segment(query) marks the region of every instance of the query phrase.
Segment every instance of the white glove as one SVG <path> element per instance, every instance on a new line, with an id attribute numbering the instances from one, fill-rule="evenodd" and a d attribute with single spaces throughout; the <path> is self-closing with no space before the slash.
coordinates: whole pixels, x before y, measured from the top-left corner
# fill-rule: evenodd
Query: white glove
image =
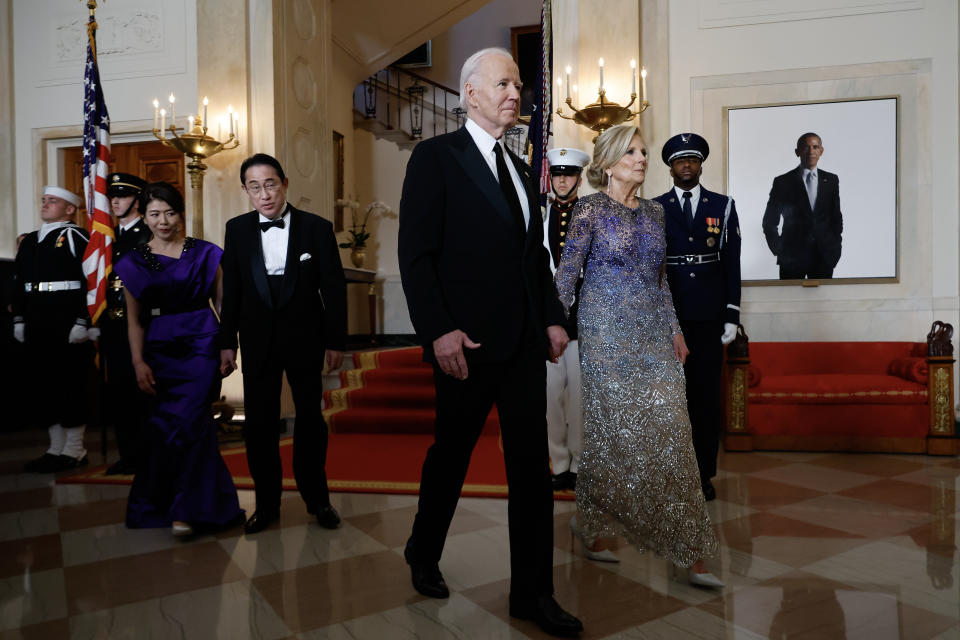
<path id="1" fill-rule="evenodd" d="M 87 331 L 88 331 L 87 327 L 81 324 L 74 324 L 70 331 L 68 338 L 68 342 L 71 344 L 77 344 L 85 342 L 89 339 Z"/>
<path id="2" fill-rule="evenodd" d="M 89 340 L 95 341 L 99 339 L 101 331 L 99 327 L 90 327 L 87 331 L 87 335 Z"/>
<path id="3" fill-rule="evenodd" d="M 724 323 L 724 331 L 721 337 L 721 343 L 724 345 L 728 345 L 736 338 L 738 325 L 731 323 Z"/>
<path id="4" fill-rule="evenodd" d="M 15 340 L 23 344 L 25 340 L 25 326 L 23 322 L 16 322 L 13 326 L 13 336 Z"/>

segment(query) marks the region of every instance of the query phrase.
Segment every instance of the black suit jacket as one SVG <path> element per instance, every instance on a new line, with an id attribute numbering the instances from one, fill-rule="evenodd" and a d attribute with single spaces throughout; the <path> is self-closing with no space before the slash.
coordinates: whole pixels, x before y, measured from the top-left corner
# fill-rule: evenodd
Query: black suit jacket
<path id="1" fill-rule="evenodd" d="M 442 335 L 459 328 L 482 347 L 476 350 L 465 350 L 471 358 L 486 362 L 501 362 L 513 356 L 520 345 L 525 327 L 534 328 L 546 358 L 548 354 L 547 325 L 562 324 L 565 320 L 549 266 L 549 255 L 543 244 L 543 225 L 530 168 L 512 153 L 508 154 L 524 183 L 530 214 L 526 235 L 521 239 L 508 204 L 496 179 L 466 128 L 419 142 L 408 163 L 399 210 L 399 258 L 401 277 L 411 319 L 424 349 L 426 361 L 433 361 L 432 342 Z"/>
<path id="2" fill-rule="evenodd" d="M 818 190 L 815 208 L 811 210 L 802 175 L 802 170 L 800 166 L 774 179 L 762 224 L 764 234 L 771 252 L 776 256 L 779 265 L 791 268 L 803 269 L 821 264 L 834 268 L 838 262 L 841 254 L 841 238 L 843 226 L 840 204 L 838 175 L 817 168 Z M 781 217 L 783 221 L 782 231 L 777 231 Z"/>
<path id="3" fill-rule="evenodd" d="M 239 342 L 244 368 L 256 369 L 264 364 L 273 349 L 286 347 L 295 357 L 320 363 L 324 349 L 344 350 L 346 323 L 346 289 L 344 275 L 332 224 L 323 218 L 289 206 L 290 230 L 284 276 L 276 302 L 272 298 L 265 267 L 258 213 L 253 211 L 227 221 L 222 261 L 223 275 L 223 292 L 220 339 L 222 349 L 236 349 Z"/>

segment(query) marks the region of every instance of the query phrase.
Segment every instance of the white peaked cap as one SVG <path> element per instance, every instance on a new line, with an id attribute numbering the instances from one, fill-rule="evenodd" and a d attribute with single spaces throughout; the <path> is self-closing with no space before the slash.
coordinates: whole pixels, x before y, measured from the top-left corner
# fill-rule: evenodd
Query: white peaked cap
<path id="1" fill-rule="evenodd" d="M 62 199 L 79 208 L 81 204 L 81 198 L 74 193 L 61 187 L 52 185 L 48 185 L 44 187 L 43 195 L 48 195 L 57 197 Z"/>
<path id="2" fill-rule="evenodd" d="M 555 148 L 548 150 L 547 155 L 548 161 L 550 166 L 583 167 L 589 163 L 590 157 L 587 153 L 579 149 L 571 148 Z"/>

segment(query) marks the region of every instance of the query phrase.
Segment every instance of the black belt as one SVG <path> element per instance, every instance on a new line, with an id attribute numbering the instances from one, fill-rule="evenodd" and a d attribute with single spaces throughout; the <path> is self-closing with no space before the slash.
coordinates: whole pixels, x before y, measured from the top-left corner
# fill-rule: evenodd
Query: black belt
<path id="1" fill-rule="evenodd" d="M 666 266 L 678 266 L 694 264 L 706 264 L 715 262 L 719 262 L 719 253 L 711 253 L 707 254 L 693 254 L 674 256 L 666 256 Z"/>
<path id="2" fill-rule="evenodd" d="M 156 317 L 164 315 L 193 312 L 207 309 L 211 309 L 209 303 L 205 305 L 187 308 L 150 308 L 148 315 L 151 317 Z"/>

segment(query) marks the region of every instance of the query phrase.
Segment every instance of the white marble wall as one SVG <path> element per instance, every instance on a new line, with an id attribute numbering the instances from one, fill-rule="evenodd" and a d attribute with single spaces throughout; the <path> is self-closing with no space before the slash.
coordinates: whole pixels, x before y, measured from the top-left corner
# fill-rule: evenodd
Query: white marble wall
<path id="1" fill-rule="evenodd" d="M 38 200 L 43 184 L 60 179 L 56 159 L 46 157 L 49 140 L 80 137 L 83 100 L 82 87 L 86 40 L 85 26 L 88 14 L 85 3 L 54 0 L 13 0 L 14 134 L 15 138 L 16 204 L 0 213 L 17 234 L 38 227 Z M 100 77 L 115 132 L 145 137 L 152 126 L 151 99 L 173 92 L 186 110 L 197 104 L 197 0 L 160 0 L 153 2 L 102 3 L 97 11 Z M 14 246 L 5 239 L 0 244 L 0 255 L 12 256 Z"/>
<path id="2" fill-rule="evenodd" d="M 852 7 L 849 2 L 817 7 L 816 19 L 799 20 L 792 12 L 792 3 L 767 3 L 763 20 L 736 13 L 749 7 L 710 0 L 671 0 L 669 10 L 670 95 L 671 129 L 703 132 L 715 150 L 704 166 L 703 183 L 721 189 L 726 181 L 724 107 L 797 101 L 894 95 L 900 96 L 899 213 L 900 280 L 890 284 L 850 284 L 803 288 L 796 286 L 744 287 L 743 322 L 753 340 L 922 340 L 934 318 L 957 324 L 960 317 L 960 227 L 958 219 L 958 8 L 955 2 L 890 2 L 884 11 Z M 833 8 L 852 9 L 838 15 Z"/>

